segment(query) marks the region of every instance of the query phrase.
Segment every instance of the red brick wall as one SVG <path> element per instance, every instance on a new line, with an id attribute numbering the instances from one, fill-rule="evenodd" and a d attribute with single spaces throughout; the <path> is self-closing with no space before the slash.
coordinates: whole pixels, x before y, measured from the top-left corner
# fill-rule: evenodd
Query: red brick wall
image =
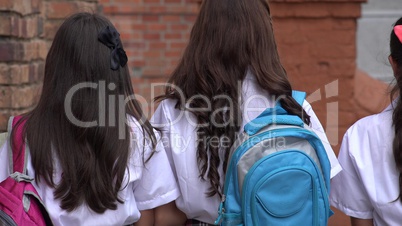
<path id="1" fill-rule="evenodd" d="M 160 94 L 161 85 L 156 93 L 152 92 L 150 84 L 155 83 L 165 82 L 173 67 L 178 63 L 187 41 L 192 25 L 195 20 L 199 6 L 199 1 L 191 0 L 99 0 L 103 9 L 103 13 L 110 18 L 117 28 L 121 35 L 124 47 L 128 55 L 134 89 L 136 93 L 139 97 L 146 114 L 150 117 L 155 109 L 150 100 L 158 94 Z"/>
<path id="2" fill-rule="evenodd" d="M 8 118 L 11 114 L 17 114 L 33 107 L 38 98 L 38 93 L 41 87 L 41 81 L 43 76 L 44 60 L 46 53 L 44 49 L 45 44 L 41 38 L 43 34 L 43 21 L 40 12 L 42 0 L 1 0 L 0 3 L 0 130 L 5 130 Z"/>

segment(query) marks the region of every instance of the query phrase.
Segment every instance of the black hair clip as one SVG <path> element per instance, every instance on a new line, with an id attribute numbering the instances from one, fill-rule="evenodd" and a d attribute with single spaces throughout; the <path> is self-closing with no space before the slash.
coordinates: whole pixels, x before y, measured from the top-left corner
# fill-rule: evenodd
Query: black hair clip
<path id="1" fill-rule="evenodd" d="M 111 56 L 111 69 L 114 70 L 118 70 L 119 66 L 124 67 L 127 63 L 128 59 L 126 54 L 123 48 L 122 47 L 121 41 L 119 37 L 120 35 L 117 31 L 117 30 L 108 26 L 106 28 L 102 29 L 98 35 L 98 40 L 102 43 L 108 47 L 112 49 Z"/>

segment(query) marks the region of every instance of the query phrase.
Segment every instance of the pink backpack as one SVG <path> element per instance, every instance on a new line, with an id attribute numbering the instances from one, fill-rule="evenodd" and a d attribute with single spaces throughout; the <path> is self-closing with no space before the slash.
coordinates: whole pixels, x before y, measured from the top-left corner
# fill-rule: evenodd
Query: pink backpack
<path id="1" fill-rule="evenodd" d="M 13 172 L 7 179 L 0 183 L 0 225 L 11 226 L 11 225 L 34 226 L 52 225 L 51 221 L 48 215 L 40 197 L 31 182 L 33 178 L 29 177 L 26 172 L 26 165 L 27 153 L 24 140 L 23 142 L 23 126 L 26 122 L 21 122 L 15 133 L 12 146 L 10 139 L 12 129 L 22 117 L 20 116 L 10 117 L 8 132 L 9 134 L 8 147 L 10 162 L 10 172 Z M 14 150 L 10 149 L 14 146 Z"/>

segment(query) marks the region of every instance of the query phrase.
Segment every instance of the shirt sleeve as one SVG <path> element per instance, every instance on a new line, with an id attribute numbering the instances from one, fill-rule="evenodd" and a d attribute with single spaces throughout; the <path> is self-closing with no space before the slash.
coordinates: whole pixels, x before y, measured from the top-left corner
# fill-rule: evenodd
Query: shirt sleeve
<path id="1" fill-rule="evenodd" d="M 135 154 L 137 160 L 133 160 L 138 164 L 142 165 L 139 170 L 135 170 L 139 176 L 139 177 L 134 186 L 134 194 L 137 204 L 138 209 L 141 210 L 151 209 L 161 205 L 163 205 L 175 200 L 180 196 L 180 193 L 177 184 L 166 155 L 162 141 L 155 130 L 157 137 L 157 144 L 154 152 L 152 155 L 152 147 L 151 143 L 147 138 L 144 146 L 141 141 L 143 138 L 142 130 L 133 127 L 134 136 L 136 136 L 135 143 L 131 145 L 134 147 L 133 153 L 142 153 L 141 157 L 137 154 Z M 145 164 L 139 163 L 143 160 L 146 161 Z"/>
<path id="2" fill-rule="evenodd" d="M 374 207 L 371 204 L 367 191 L 364 186 L 356 164 L 355 158 L 350 154 L 352 149 L 364 148 L 359 145 L 361 141 L 358 139 L 350 139 L 351 133 L 351 129 L 349 129 L 343 139 L 338 157 L 343 170 L 337 175 L 331 181 L 330 204 L 345 213 L 346 215 L 362 219 L 372 219 Z"/>
<path id="3" fill-rule="evenodd" d="M 329 160 L 331 165 L 331 169 L 330 176 L 331 179 L 336 175 L 342 170 L 342 168 L 329 142 L 325 132 L 318 118 L 312 108 L 310 104 L 306 101 L 304 101 L 303 106 L 303 107 L 306 112 L 310 117 L 311 127 L 312 129 L 321 140 L 326 151 Z"/>

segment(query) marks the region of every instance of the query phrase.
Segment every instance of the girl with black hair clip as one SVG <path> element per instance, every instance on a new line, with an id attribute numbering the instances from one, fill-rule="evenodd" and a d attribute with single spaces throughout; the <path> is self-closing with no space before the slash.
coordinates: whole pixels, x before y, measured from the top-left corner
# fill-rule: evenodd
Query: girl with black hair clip
<path id="1" fill-rule="evenodd" d="M 127 225 L 132 224 L 150 226 L 155 224 L 154 208 L 174 209 L 174 201 L 180 195 L 163 146 L 159 141 L 158 135 L 144 115 L 139 104 L 135 99 L 127 64 L 127 58 L 117 31 L 108 19 L 99 15 L 87 13 L 78 13 L 67 18 L 58 30 L 46 59 L 45 72 L 42 92 L 38 105 L 32 110 L 24 115 L 13 128 L 10 135 L 12 141 L 18 128 L 22 127 L 23 135 L 30 150 L 27 168 L 28 177 L 35 178 L 33 184 L 43 201 L 54 226 L 91 225 Z M 0 182 L 9 176 L 9 158 L 7 149 L 10 145 L 6 144 L 0 148 Z M 166 222 L 158 225 L 177 225 L 185 221 L 175 217 L 173 222 Z"/>
<path id="2" fill-rule="evenodd" d="M 330 199 L 332 205 L 351 217 L 352 226 L 386 226 L 384 225 L 394 226 L 402 224 L 402 110 L 402 99 L 399 97 L 402 89 L 402 17 L 395 24 L 391 33 L 390 40 L 390 52 L 389 61 L 393 70 L 396 82 L 391 94 L 392 103 L 381 113 L 363 118 L 350 127 L 344 136 L 340 151 L 338 158 L 343 170 L 341 173 L 332 180 Z"/>
<path id="3" fill-rule="evenodd" d="M 229 150 L 236 138 L 236 134 L 242 131 L 245 124 L 256 117 L 268 107 L 273 107 L 277 100 L 291 114 L 297 115 L 310 125 L 323 142 L 331 163 L 331 176 L 336 175 L 341 169 L 319 121 L 308 102 L 304 102 L 303 108 L 292 98 L 292 88 L 279 58 L 272 28 L 269 5 L 266 0 L 203 0 L 199 14 L 191 32 L 189 43 L 180 62 L 169 79 L 165 94 L 157 98 L 160 103 L 152 119 L 155 127 L 160 127 L 163 135 L 163 142 L 182 194 L 176 201 L 177 207 L 184 212 L 189 220 L 187 225 L 204 225 L 213 224 L 218 215 L 218 207 L 221 200 L 224 177 L 228 161 Z"/>

